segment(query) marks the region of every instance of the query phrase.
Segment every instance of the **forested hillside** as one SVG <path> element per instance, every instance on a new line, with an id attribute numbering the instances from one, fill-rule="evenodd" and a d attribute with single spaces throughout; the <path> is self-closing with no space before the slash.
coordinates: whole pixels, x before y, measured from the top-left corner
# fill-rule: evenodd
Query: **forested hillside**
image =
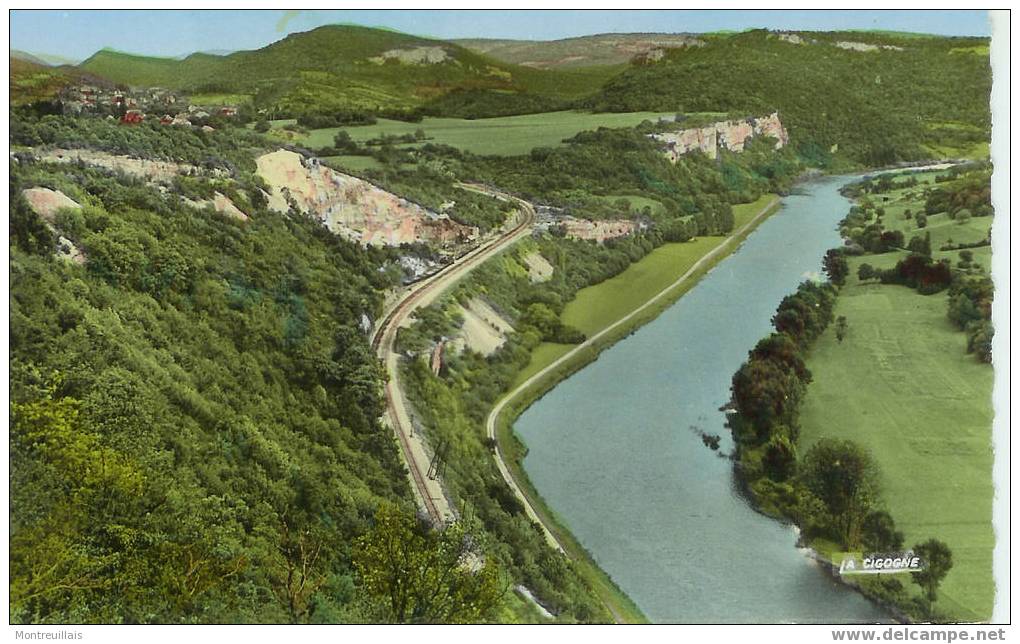
<path id="1" fill-rule="evenodd" d="M 379 425 L 381 374 L 358 322 L 363 314 L 375 315 L 385 277 L 376 270 L 383 257 L 338 239 L 310 221 L 280 216 L 264 209 L 244 223 L 184 205 L 176 195 L 165 196 L 138 181 L 82 167 L 11 162 L 11 617 L 14 622 L 208 622 L 360 619 L 350 560 L 350 540 L 366 530 L 379 502 L 409 498 L 405 478 L 389 433 Z M 59 188 L 83 207 L 58 213 L 58 225 L 89 257 L 83 266 L 53 257 L 54 236 L 20 196 L 23 187 Z M 287 576 L 304 564 L 311 592 L 298 592 Z"/>
<path id="2" fill-rule="evenodd" d="M 383 293 L 402 277 L 394 262 L 410 249 L 365 249 L 329 233 L 315 218 L 268 210 L 253 159 L 272 144 L 245 128 L 226 127 L 210 132 L 148 124 L 126 127 L 105 119 L 46 116 L 12 111 L 11 212 L 11 450 L 12 454 L 11 613 L 14 622 L 434 622 L 539 619 L 509 588 L 523 577 L 556 606 L 560 621 L 608 620 L 592 591 L 565 560 L 547 548 L 530 521 L 510 517 L 515 548 L 507 551 L 505 525 L 469 518 L 441 533 L 417 524 L 406 474 L 390 429 L 382 425 L 384 372 L 369 345 L 368 325 L 381 314 Z M 81 148 L 196 164 L 170 181 L 156 182 L 79 163 L 45 163 L 40 152 L 54 147 Z M 445 583 L 405 605 L 392 599 L 409 573 L 381 549 L 395 545 L 447 575 Z M 22 191 L 31 188 L 57 190 L 77 205 L 40 216 Z M 197 204 L 213 190 L 224 192 L 249 215 L 245 220 Z M 463 542 L 487 564 L 477 573 L 460 571 Z M 486 461 L 464 464 L 488 473 Z M 82 254 L 53 253 L 70 245 Z"/>
<path id="3" fill-rule="evenodd" d="M 955 38 L 875 32 L 772 32 L 761 30 L 730 34 L 613 40 L 606 37 L 529 44 L 525 52 L 504 57 L 508 62 L 536 56 L 553 61 L 548 65 L 525 66 L 490 58 L 477 42 L 475 52 L 455 43 L 354 26 L 327 26 L 289 36 L 262 49 L 221 56 L 198 53 L 181 60 L 143 57 L 103 49 L 81 64 L 80 69 L 121 84 L 168 87 L 194 94 L 228 96 L 272 118 L 329 117 L 336 122 L 358 123 L 379 115 L 414 120 L 424 115 L 479 118 L 577 108 L 616 112 L 649 111 L 766 114 L 778 110 L 800 155 L 812 164 L 827 166 L 879 166 L 906 160 L 986 155 L 990 128 L 988 101 L 991 83 L 987 38 Z M 554 64 L 559 58 L 601 61 L 612 52 L 606 64 Z M 622 65 L 619 56 L 633 49 L 644 53 Z"/>
<path id="4" fill-rule="evenodd" d="M 293 34 L 261 49 L 220 56 L 197 53 L 182 60 L 137 56 L 104 49 L 82 63 L 80 68 L 121 84 L 167 87 L 197 93 L 229 93 L 242 95 L 277 118 L 351 110 L 393 113 L 409 112 L 455 91 L 486 97 L 495 92 L 505 101 L 517 101 L 530 106 L 516 111 L 540 111 L 563 106 L 566 101 L 595 91 L 608 76 L 605 70 L 583 70 L 558 73 L 502 63 L 448 42 L 412 36 L 392 31 L 352 26 L 324 26 L 308 32 Z"/>
<path id="5" fill-rule="evenodd" d="M 963 153 L 990 139 L 989 96 L 991 85 L 987 38 L 904 37 L 892 34 L 809 32 L 785 35 L 759 30 L 734 35 L 706 37 L 706 46 L 674 50 L 660 62 L 633 65 L 583 104 L 603 111 L 672 110 L 679 112 L 743 112 L 760 115 L 778 109 L 794 145 L 805 159 L 825 165 L 840 157 L 868 166 Z"/>

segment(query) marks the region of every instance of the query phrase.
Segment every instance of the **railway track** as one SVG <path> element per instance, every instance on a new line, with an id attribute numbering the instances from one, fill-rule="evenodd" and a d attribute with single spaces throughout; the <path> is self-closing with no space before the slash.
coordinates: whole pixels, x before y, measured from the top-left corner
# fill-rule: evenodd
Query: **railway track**
<path id="1" fill-rule="evenodd" d="M 399 361 L 394 349 L 397 331 L 415 310 L 432 302 L 444 291 L 492 256 L 506 248 L 528 233 L 535 220 L 534 208 L 527 202 L 485 187 L 471 184 L 459 184 L 464 188 L 516 203 L 518 207 L 518 220 L 511 229 L 488 241 L 429 276 L 414 284 L 383 318 L 372 337 L 371 345 L 378 357 L 383 360 L 388 376 L 385 392 L 387 406 L 386 415 L 401 447 L 401 453 L 409 471 L 409 477 L 419 504 L 436 523 L 444 523 L 454 518 L 455 514 L 446 497 L 439 479 L 426 476 L 430 463 L 426 442 L 420 434 L 415 435 L 406 400 L 400 386 Z"/>

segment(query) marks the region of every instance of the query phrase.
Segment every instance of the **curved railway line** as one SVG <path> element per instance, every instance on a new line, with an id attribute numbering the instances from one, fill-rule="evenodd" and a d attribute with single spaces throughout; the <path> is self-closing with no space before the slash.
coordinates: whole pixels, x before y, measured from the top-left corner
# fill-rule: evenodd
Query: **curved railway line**
<path id="1" fill-rule="evenodd" d="M 512 228 L 468 253 L 412 286 L 382 319 L 373 335 L 371 344 L 378 357 L 383 360 L 388 376 L 385 393 L 387 406 L 386 415 L 401 447 L 401 452 L 408 469 L 413 491 L 420 505 L 436 523 L 443 523 L 455 517 L 438 477 L 429 478 L 430 459 L 425 441 L 420 434 L 415 434 L 405 397 L 401 390 L 398 357 L 394 349 L 397 331 L 415 310 L 432 302 L 444 291 L 492 256 L 503 250 L 530 232 L 536 214 L 530 203 L 483 186 L 462 183 L 460 187 L 489 195 L 505 201 L 514 201 L 518 207 L 518 220 Z"/>

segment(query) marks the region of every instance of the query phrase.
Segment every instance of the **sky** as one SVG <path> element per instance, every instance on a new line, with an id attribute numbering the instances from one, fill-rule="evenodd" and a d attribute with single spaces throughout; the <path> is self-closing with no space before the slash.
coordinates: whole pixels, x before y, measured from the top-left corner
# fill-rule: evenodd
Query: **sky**
<path id="1" fill-rule="evenodd" d="M 305 31 L 326 24 L 349 23 L 394 29 L 417 35 L 447 39 L 476 37 L 544 40 L 611 32 L 700 32 L 757 28 L 804 30 L 876 29 L 956 35 L 990 36 L 990 27 L 986 11 L 856 10 L 793 11 L 743 10 L 638 10 L 631 11 L 587 10 L 532 11 L 524 10 L 327 10 L 291 11 L 273 10 L 13 10 L 11 14 L 10 48 L 59 56 L 78 62 L 105 47 L 138 54 L 157 56 L 180 56 L 197 51 L 231 51 L 260 48 L 291 33 Z"/>

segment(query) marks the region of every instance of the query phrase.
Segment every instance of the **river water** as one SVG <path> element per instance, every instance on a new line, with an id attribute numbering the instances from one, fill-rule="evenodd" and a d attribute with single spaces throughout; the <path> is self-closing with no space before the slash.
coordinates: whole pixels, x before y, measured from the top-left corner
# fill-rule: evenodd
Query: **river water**
<path id="1" fill-rule="evenodd" d="M 806 278 L 818 274 L 824 251 L 841 243 L 836 226 L 851 204 L 837 192 L 850 178 L 827 177 L 801 184 L 797 193 L 783 199 L 783 208 L 763 222 L 732 255 L 726 258 L 660 317 L 602 353 L 598 360 L 558 385 L 519 418 L 514 428 L 530 448 L 523 465 L 540 493 L 592 555 L 654 623 L 836 623 L 889 621 L 889 617 L 855 592 L 840 585 L 796 547 L 795 529 L 754 512 L 739 494 L 730 460 L 721 456 L 733 447 L 720 407 L 728 401 L 730 380 L 756 342 L 771 331 L 770 319 L 781 299 Z M 699 430 L 723 436 L 719 454 L 703 445 Z"/>

